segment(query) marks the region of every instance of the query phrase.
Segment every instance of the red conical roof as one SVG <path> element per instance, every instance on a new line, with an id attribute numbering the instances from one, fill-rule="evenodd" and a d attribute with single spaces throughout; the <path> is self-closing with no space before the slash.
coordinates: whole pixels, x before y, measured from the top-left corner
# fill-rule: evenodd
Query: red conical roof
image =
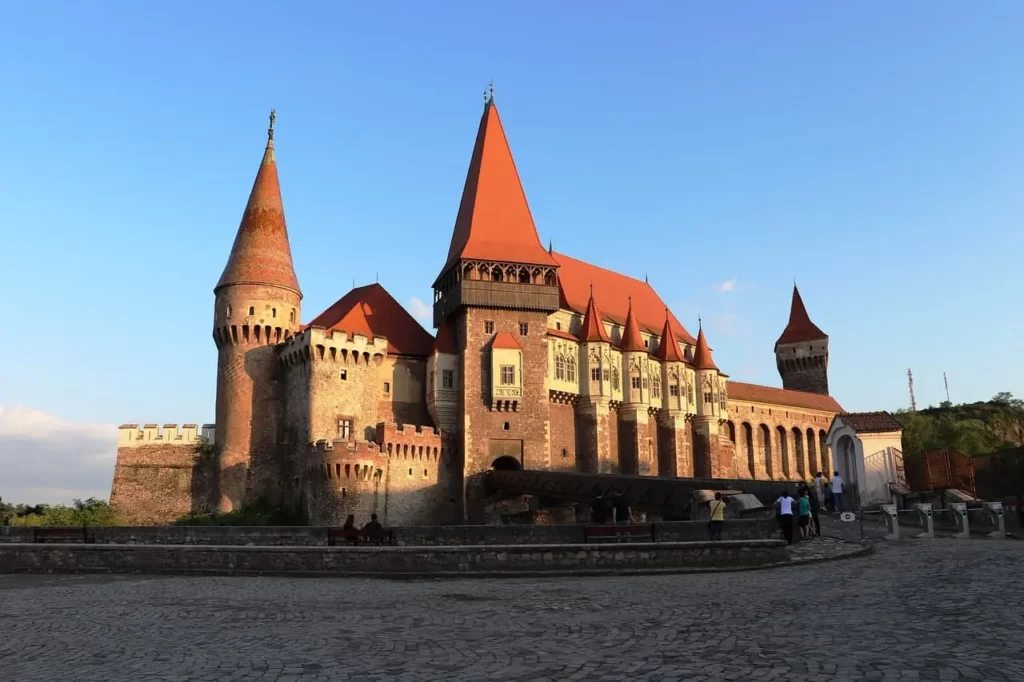
<path id="1" fill-rule="evenodd" d="M 559 265 L 541 244 L 493 98 L 487 102 L 481 119 L 445 266 L 443 272 L 460 259 L 488 260 L 552 266 Z"/>
<path id="2" fill-rule="evenodd" d="M 273 117 L 272 113 L 267 146 L 236 235 L 228 261 L 214 291 L 231 284 L 269 284 L 293 290 L 301 296 L 299 285 L 294 271 L 277 171 L 273 140 Z"/>
<path id="3" fill-rule="evenodd" d="M 683 362 L 685 361 L 679 349 L 679 345 L 676 337 L 672 329 L 671 320 L 666 309 L 666 320 L 662 331 L 660 344 L 654 356 L 665 362 Z"/>
<path id="4" fill-rule="evenodd" d="M 639 327 L 633 314 L 631 302 L 630 303 L 623 331 L 620 349 L 625 352 L 636 351 L 647 351 L 640 332 Z"/>
<path id="5" fill-rule="evenodd" d="M 810 319 L 796 285 L 794 284 L 790 315 L 788 324 L 775 344 L 791 343 L 821 339 L 828 339 L 827 335 L 818 328 Z"/>
<path id="6" fill-rule="evenodd" d="M 705 370 L 718 369 L 714 363 L 710 349 L 708 345 L 701 325 L 697 339 L 693 359 L 691 363 L 695 369 Z"/>
<path id="7" fill-rule="evenodd" d="M 327 331 L 338 330 L 351 334 L 361 334 L 368 338 L 385 337 L 388 342 L 388 353 L 426 357 L 433 353 L 434 339 L 378 282 L 353 289 L 310 322 L 306 327 L 322 327 Z"/>
<path id="8" fill-rule="evenodd" d="M 581 328 L 579 334 L 579 339 L 584 342 L 611 342 L 604 327 L 602 316 L 597 308 L 593 295 L 591 294 L 585 313 Z"/>

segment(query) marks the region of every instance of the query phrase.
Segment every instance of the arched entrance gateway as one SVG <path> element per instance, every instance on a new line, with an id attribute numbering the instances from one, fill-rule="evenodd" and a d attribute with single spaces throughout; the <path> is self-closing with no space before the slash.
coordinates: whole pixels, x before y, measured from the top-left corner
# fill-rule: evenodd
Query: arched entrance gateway
<path id="1" fill-rule="evenodd" d="M 492 470 L 497 470 L 518 471 L 522 470 L 522 464 L 518 459 L 512 456 L 505 455 L 497 458 L 492 462 L 491 467 Z"/>

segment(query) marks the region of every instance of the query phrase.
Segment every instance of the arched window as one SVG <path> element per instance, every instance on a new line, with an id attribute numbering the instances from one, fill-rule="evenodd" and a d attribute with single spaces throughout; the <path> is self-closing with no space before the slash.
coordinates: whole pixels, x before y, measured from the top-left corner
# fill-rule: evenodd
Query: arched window
<path id="1" fill-rule="evenodd" d="M 491 273 L 491 277 L 492 281 L 500 282 L 504 280 L 504 274 L 500 267 L 495 266 Z"/>
<path id="2" fill-rule="evenodd" d="M 576 361 L 574 358 L 570 357 L 567 362 L 566 375 L 566 380 L 570 382 L 577 382 L 577 372 Z"/>
<path id="3" fill-rule="evenodd" d="M 656 375 L 652 377 L 652 385 L 651 389 L 652 393 L 652 397 L 656 399 L 660 398 L 661 384 L 660 378 Z"/>
<path id="4" fill-rule="evenodd" d="M 560 354 L 556 356 L 555 363 L 555 378 L 558 380 L 566 380 L 566 361 L 563 355 Z"/>
<path id="5" fill-rule="evenodd" d="M 255 310 L 254 306 L 250 306 L 248 312 L 249 315 L 251 316 L 255 314 Z"/>

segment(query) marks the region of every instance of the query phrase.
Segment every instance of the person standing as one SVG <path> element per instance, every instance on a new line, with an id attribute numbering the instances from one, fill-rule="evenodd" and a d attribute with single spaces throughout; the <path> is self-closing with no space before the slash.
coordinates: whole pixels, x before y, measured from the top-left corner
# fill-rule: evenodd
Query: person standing
<path id="1" fill-rule="evenodd" d="M 716 492 L 714 499 L 710 504 L 709 529 L 709 538 L 713 541 L 720 541 L 722 538 L 722 528 L 724 524 L 725 503 L 720 492 Z"/>
<path id="2" fill-rule="evenodd" d="M 840 476 L 838 471 L 835 471 L 832 479 L 831 480 L 831 490 L 834 507 L 835 512 L 843 512 L 843 480 Z"/>
<path id="3" fill-rule="evenodd" d="M 811 517 L 810 494 L 806 487 L 798 493 L 798 523 L 800 531 L 800 535 L 801 539 L 808 539 L 810 532 L 810 521 Z"/>
<path id="4" fill-rule="evenodd" d="M 627 526 L 631 523 L 632 517 L 631 509 L 627 500 L 620 492 L 616 492 L 614 503 L 614 520 L 616 525 L 625 525 Z M 620 541 L 624 540 L 628 542 L 631 536 L 628 531 L 619 535 Z"/>
<path id="5" fill-rule="evenodd" d="M 814 491 L 819 505 L 824 504 L 825 500 L 824 494 L 825 490 L 826 482 L 821 471 L 818 471 L 815 476 L 813 481 Z"/>
<path id="6" fill-rule="evenodd" d="M 775 503 L 778 512 L 778 516 L 787 544 L 793 545 L 793 525 L 795 500 L 787 491 L 783 491 Z"/>

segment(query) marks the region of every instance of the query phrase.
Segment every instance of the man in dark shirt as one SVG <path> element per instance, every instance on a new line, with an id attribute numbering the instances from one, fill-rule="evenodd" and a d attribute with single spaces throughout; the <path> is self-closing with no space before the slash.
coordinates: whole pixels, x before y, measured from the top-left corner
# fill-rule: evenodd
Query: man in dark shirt
<path id="1" fill-rule="evenodd" d="M 369 522 L 364 525 L 363 530 L 367 532 L 374 533 L 384 530 L 378 519 L 377 513 L 373 513 Z"/>

